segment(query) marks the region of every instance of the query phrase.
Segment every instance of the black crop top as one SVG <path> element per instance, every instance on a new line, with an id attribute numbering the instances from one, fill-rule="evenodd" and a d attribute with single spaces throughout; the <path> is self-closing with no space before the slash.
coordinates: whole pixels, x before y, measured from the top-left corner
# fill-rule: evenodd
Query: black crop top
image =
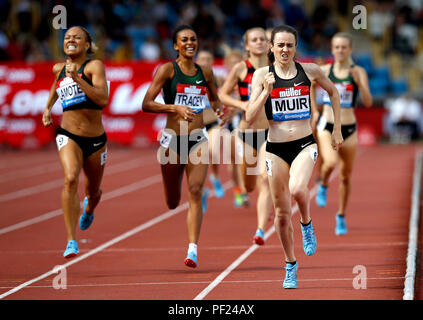
<path id="1" fill-rule="evenodd" d="M 275 121 L 280 121 L 301 120 L 310 118 L 310 87 L 311 83 L 300 63 L 295 62 L 297 73 L 295 77 L 291 79 L 280 79 L 277 75 L 273 64 L 269 66 L 269 72 L 273 72 L 276 81 L 270 94 L 265 103 L 265 110 L 267 119 Z"/>
<path id="2" fill-rule="evenodd" d="M 91 100 L 87 97 L 85 93 L 74 80 L 70 77 L 66 76 L 65 69 L 65 65 L 59 75 L 57 80 L 56 91 L 60 100 L 62 104 L 63 112 L 71 110 L 84 109 L 91 109 L 102 110 L 102 107 L 96 104 Z M 80 67 L 77 72 L 80 77 L 92 85 L 92 81 L 85 75 L 84 70 L 87 63 L 92 60 L 88 59 Z"/>

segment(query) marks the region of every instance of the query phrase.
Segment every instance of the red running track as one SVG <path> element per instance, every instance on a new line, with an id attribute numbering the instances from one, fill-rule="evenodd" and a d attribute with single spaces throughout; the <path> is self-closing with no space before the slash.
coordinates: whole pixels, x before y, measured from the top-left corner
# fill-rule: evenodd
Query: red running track
<path id="1" fill-rule="evenodd" d="M 405 273 L 413 166 L 416 146 L 379 145 L 374 147 L 359 147 L 353 178 L 353 189 L 347 213 L 348 235 L 339 237 L 334 235 L 338 177 L 334 177 L 329 191 L 327 208 L 317 208 L 313 197 L 311 204 L 312 216 L 318 242 L 317 252 L 311 257 L 305 256 L 302 250 L 298 212 L 293 216 L 297 259 L 299 264 L 299 285 L 297 290 L 285 290 L 281 287 L 284 274 L 282 267 L 283 256 L 280 244 L 270 222 L 267 231 L 267 242 L 261 248 L 251 243 L 256 227 L 255 201 L 256 191 L 251 194 L 254 206 L 235 210 L 232 205 L 233 197 L 230 187 L 223 199 L 211 198 L 203 222 L 199 245 L 199 267 L 195 269 L 187 268 L 183 263 L 187 248 L 186 216 L 187 206 L 187 193 L 184 187 L 181 206 L 170 212 L 165 204 L 155 149 L 126 149 L 110 146 L 106 171 L 102 185 L 103 198 L 96 211 L 95 221 L 89 230 L 76 232 L 81 253 L 74 259 L 66 260 L 61 257 L 66 244 L 64 223 L 60 208 L 60 196 L 63 178 L 56 150 L 3 152 L 0 161 L 0 294 L 4 299 L 15 300 L 51 299 L 182 300 L 202 299 L 207 300 L 402 300 Z M 55 289 L 53 285 L 62 273 L 66 271 L 66 289 Z M 225 183 L 229 178 L 226 168 L 221 167 L 222 179 Z M 66 267 L 58 273 L 53 272 L 55 265 Z M 310 185 L 314 193 L 314 176 Z M 362 288 L 354 288 L 354 282 Z"/>

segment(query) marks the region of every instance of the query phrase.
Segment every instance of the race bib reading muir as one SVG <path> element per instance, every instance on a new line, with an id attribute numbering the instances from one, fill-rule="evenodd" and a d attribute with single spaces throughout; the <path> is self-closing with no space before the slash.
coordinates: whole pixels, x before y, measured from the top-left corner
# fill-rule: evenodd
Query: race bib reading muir
<path id="1" fill-rule="evenodd" d="M 206 87 L 202 86 L 185 84 L 177 84 L 177 90 L 175 98 L 174 104 L 187 106 L 194 110 L 197 113 L 202 112 L 206 105 L 206 99 L 207 91 Z"/>
<path id="2" fill-rule="evenodd" d="M 271 102 L 273 118 L 274 121 L 280 121 L 299 120 L 306 119 L 310 118 L 310 111 L 309 86 L 295 86 L 297 87 L 280 88 L 276 88 L 272 90 L 270 98 L 271 98 Z"/>
<path id="3" fill-rule="evenodd" d="M 348 82 L 346 83 L 334 83 L 334 84 L 337 89 L 340 97 L 340 106 L 346 108 L 350 108 L 352 107 L 353 97 L 353 92 L 354 88 L 353 84 L 352 84 Z M 324 93 L 323 100 L 324 104 L 331 105 L 331 103 L 328 95 L 326 91 L 324 91 Z"/>
<path id="4" fill-rule="evenodd" d="M 56 87 L 56 91 L 60 100 L 61 100 L 63 109 L 75 104 L 83 102 L 88 99 L 83 91 L 74 80 L 70 77 L 64 77 L 63 79 L 59 80 Z"/>

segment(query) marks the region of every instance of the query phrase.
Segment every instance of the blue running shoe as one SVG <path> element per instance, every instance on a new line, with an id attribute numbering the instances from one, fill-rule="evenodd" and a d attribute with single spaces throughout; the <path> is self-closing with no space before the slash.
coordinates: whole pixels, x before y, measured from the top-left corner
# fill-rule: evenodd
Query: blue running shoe
<path id="1" fill-rule="evenodd" d="M 256 232 L 253 238 L 253 243 L 257 244 L 258 245 L 264 245 L 265 241 L 264 240 L 264 232 L 263 230 L 259 228 Z"/>
<path id="2" fill-rule="evenodd" d="M 283 288 L 288 289 L 293 289 L 297 288 L 297 276 L 298 266 L 298 262 L 294 265 L 287 263 L 285 268 L 286 272 L 285 278 L 283 282 Z"/>
<path id="3" fill-rule="evenodd" d="M 75 256 L 79 253 L 79 250 L 77 242 L 74 240 L 70 240 L 67 245 L 66 249 L 63 255 L 65 259 L 66 258 L 71 258 Z"/>
<path id="4" fill-rule="evenodd" d="M 209 178 L 212 183 L 214 187 L 214 191 L 217 198 L 221 198 L 224 197 L 225 193 L 224 189 L 223 188 L 219 179 L 211 175 L 210 174 Z"/>
<path id="5" fill-rule="evenodd" d="M 310 256 L 314 254 L 316 250 L 317 246 L 317 241 L 314 232 L 312 222 L 310 221 L 309 225 L 303 226 L 301 223 L 301 228 L 303 239 L 302 237 L 303 243 L 303 248 L 306 255 Z"/>
<path id="6" fill-rule="evenodd" d="M 90 214 L 88 214 L 84 211 L 86 211 L 86 207 L 88 203 L 88 199 L 89 198 L 85 197 L 83 207 L 83 212 L 80 218 L 80 228 L 81 230 L 85 230 L 89 228 L 92 223 L 94 219 L 94 212 Z"/>
<path id="7" fill-rule="evenodd" d="M 204 215 L 207 209 L 207 204 L 210 191 L 208 188 L 205 188 L 203 192 L 202 199 L 202 212 Z"/>
<path id="8" fill-rule="evenodd" d="M 189 252 L 188 252 L 187 256 L 184 262 L 185 265 L 192 268 L 196 268 L 198 265 L 197 259 L 197 255 L 192 251 L 191 251 Z"/>
<path id="9" fill-rule="evenodd" d="M 328 187 L 325 187 L 321 185 L 323 184 L 319 184 L 319 185 L 316 197 L 316 201 L 317 205 L 321 207 L 325 207 L 327 202 L 327 197 Z"/>
<path id="10" fill-rule="evenodd" d="M 337 214 L 336 217 L 336 223 L 335 234 L 338 235 L 344 235 L 347 233 L 347 229 L 346 224 L 345 217 L 342 215 Z"/>

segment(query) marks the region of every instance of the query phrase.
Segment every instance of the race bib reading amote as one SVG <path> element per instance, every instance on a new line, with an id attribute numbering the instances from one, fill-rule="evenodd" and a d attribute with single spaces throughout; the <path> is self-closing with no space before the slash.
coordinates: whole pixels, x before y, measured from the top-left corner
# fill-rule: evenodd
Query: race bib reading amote
<path id="1" fill-rule="evenodd" d="M 72 105 L 80 103 L 86 101 L 87 98 L 84 92 L 78 85 L 71 77 L 64 77 L 63 79 L 59 80 L 56 87 L 56 91 L 64 109 Z"/>

